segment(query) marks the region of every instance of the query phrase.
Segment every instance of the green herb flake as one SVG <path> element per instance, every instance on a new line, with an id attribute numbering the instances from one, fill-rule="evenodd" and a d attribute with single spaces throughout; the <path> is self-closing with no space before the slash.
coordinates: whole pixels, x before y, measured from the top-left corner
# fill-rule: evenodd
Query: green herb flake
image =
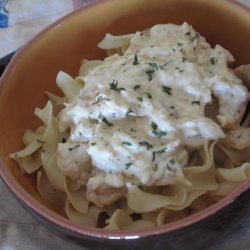
<path id="1" fill-rule="evenodd" d="M 125 167 L 126 170 L 133 164 L 130 162 L 125 164 L 126 168 Z"/>
<path id="2" fill-rule="evenodd" d="M 192 33 L 189 32 L 185 33 L 185 36 L 190 36 L 190 34 Z"/>
<path id="3" fill-rule="evenodd" d="M 177 43 L 178 48 L 179 47 L 183 47 L 183 43 Z"/>
<path id="4" fill-rule="evenodd" d="M 182 62 L 186 62 L 187 60 L 187 58 L 183 57 L 182 58 Z"/>
<path id="5" fill-rule="evenodd" d="M 66 142 L 66 138 L 63 137 L 61 143 L 65 143 Z"/>
<path id="6" fill-rule="evenodd" d="M 132 146 L 132 143 L 128 141 L 123 141 L 122 143 L 123 145 Z"/>
<path id="7" fill-rule="evenodd" d="M 135 85 L 133 89 L 136 90 L 140 88 L 142 86 L 140 85 Z"/>
<path id="8" fill-rule="evenodd" d="M 156 63 L 149 63 L 147 64 L 153 68 L 153 69 L 158 70 L 158 67 Z"/>
<path id="9" fill-rule="evenodd" d="M 191 104 L 194 105 L 200 105 L 200 101 L 192 101 Z"/>
<path id="10" fill-rule="evenodd" d="M 103 101 L 112 101 L 110 99 L 102 96 L 98 96 L 96 100 L 93 104 L 93 105 L 96 104 L 97 104 Z"/>
<path id="11" fill-rule="evenodd" d="M 116 80 L 117 81 L 113 80 L 113 82 L 109 83 L 110 89 L 114 91 L 116 91 L 120 93 L 122 91 L 127 89 L 124 88 L 118 88 L 118 81 Z"/>
<path id="12" fill-rule="evenodd" d="M 167 163 L 166 167 L 169 171 L 170 172 L 173 170 L 171 168 Z"/>
<path id="13" fill-rule="evenodd" d="M 156 71 L 152 69 L 150 69 L 146 71 L 146 73 L 148 76 L 148 80 L 151 81 L 152 81 L 153 77 L 153 73 Z"/>
<path id="14" fill-rule="evenodd" d="M 135 54 L 133 62 L 133 65 L 138 65 L 139 63 L 138 58 L 136 52 Z"/>
<path id="15" fill-rule="evenodd" d="M 97 144 L 94 142 L 89 144 L 93 145 L 91 146 L 95 146 Z"/>
<path id="16" fill-rule="evenodd" d="M 166 132 L 162 131 L 155 131 L 154 134 L 156 136 L 159 138 L 163 137 L 161 136 L 165 136 L 168 134 Z"/>
<path id="17" fill-rule="evenodd" d="M 102 119 L 102 123 L 103 121 L 108 127 L 115 126 L 110 122 L 109 122 L 104 116 Z"/>
<path id="18" fill-rule="evenodd" d="M 88 117 L 89 121 L 93 124 L 99 124 L 99 121 L 96 119 L 95 119 Z"/>
<path id="19" fill-rule="evenodd" d="M 150 100 L 151 98 L 152 100 L 152 95 L 150 93 L 146 92 L 144 92 Z"/>
<path id="20" fill-rule="evenodd" d="M 142 141 L 138 143 L 142 146 L 145 146 L 147 149 L 148 150 L 151 148 L 153 148 L 152 144 L 151 144 L 146 141 Z"/>
<path id="21" fill-rule="evenodd" d="M 126 113 L 126 115 L 127 117 L 131 115 L 133 113 L 134 113 L 132 109 L 129 108 Z"/>
<path id="22" fill-rule="evenodd" d="M 152 155 L 153 153 L 153 162 L 155 159 L 156 155 L 158 155 L 162 154 L 166 152 L 167 147 L 166 147 L 162 149 L 157 151 L 153 151 Z"/>
<path id="23" fill-rule="evenodd" d="M 131 129 L 130 128 L 131 132 L 136 132 L 136 129 L 132 128 Z"/>
<path id="24" fill-rule="evenodd" d="M 143 97 L 137 97 L 137 99 L 139 102 L 143 102 Z"/>
<path id="25" fill-rule="evenodd" d="M 42 144 L 43 144 L 45 143 L 46 142 L 39 139 L 36 139 L 36 141 Z"/>
<path id="26" fill-rule="evenodd" d="M 69 147 L 68 150 L 71 151 L 79 147 L 81 145 L 78 144 L 72 147 Z"/>
<path id="27" fill-rule="evenodd" d="M 216 59 L 214 58 L 210 58 L 210 63 L 213 65 L 215 65 L 216 61 Z"/>
<path id="28" fill-rule="evenodd" d="M 196 35 L 192 38 L 191 39 L 192 43 L 194 41 L 198 38 L 199 35 L 200 34 L 196 32 Z"/>
<path id="29" fill-rule="evenodd" d="M 174 60 L 171 60 L 165 63 L 166 64 L 159 65 L 159 68 L 162 70 L 170 63 Z"/>
<path id="30" fill-rule="evenodd" d="M 158 170 L 158 165 L 156 163 L 153 167 L 153 170 L 156 171 Z"/>
<path id="31" fill-rule="evenodd" d="M 179 72 L 182 73 L 185 71 L 180 69 Z"/>
<path id="32" fill-rule="evenodd" d="M 152 133 L 159 138 L 163 137 L 161 136 L 165 136 L 168 134 L 166 132 L 159 130 L 158 129 L 158 125 L 153 122 L 152 121 L 151 126 L 153 129 Z"/>
<path id="33" fill-rule="evenodd" d="M 156 123 L 152 122 L 151 123 L 151 127 L 153 128 L 153 132 L 155 132 L 157 130 L 158 126 Z"/>
<path id="34" fill-rule="evenodd" d="M 172 95 L 172 91 L 171 93 L 172 90 L 173 89 L 167 86 L 162 86 L 162 88 L 163 92 L 164 92 L 169 95 Z"/>
<path id="35" fill-rule="evenodd" d="M 170 162 L 173 166 L 175 163 L 175 158 L 171 158 Z"/>

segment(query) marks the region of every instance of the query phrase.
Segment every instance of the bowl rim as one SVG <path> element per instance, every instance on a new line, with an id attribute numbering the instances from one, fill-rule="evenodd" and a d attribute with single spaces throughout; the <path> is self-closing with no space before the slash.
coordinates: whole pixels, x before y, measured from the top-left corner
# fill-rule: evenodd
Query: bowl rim
<path id="1" fill-rule="evenodd" d="M 0 159 L 0 177 L 9 189 L 20 202 L 29 210 L 40 216 L 42 218 L 58 227 L 80 236 L 87 236 L 93 239 L 97 238 L 118 240 L 119 239 L 133 239 L 149 237 L 156 235 L 169 233 L 186 227 L 206 219 L 226 207 L 242 194 L 250 188 L 250 180 L 245 181 L 231 193 L 209 207 L 194 214 L 179 220 L 164 225 L 146 229 L 141 229 L 129 231 L 123 230 L 114 230 L 91 227 L 77 224 L 47 208 L 35 199 L 15 180 L 10 172 L 4 166 L 2 159 Z M 94 0 L 89 4 L 73 11 L 54 22 L 46 27 L 31 39 L 22 47 L 18 50 L 3 73 L 0 79 L 0 95 L 5 82 L 13 69 L 25 52 L 28 49 L 42 37 L 47 33 L 61 26 L 66 21 L 78 13 L 83 12 L 87 9 L 92 7 L 97 4 L 99 5 L 107 3 L 115 0 Z M 237 9 L 242 12 L 243 9 L 249 11 L 250 7 L 244 5 L 236 0 L 227 0 L 220 4 L 227 5 Z M 207 0 L 201 0 L 205 2 Z"/>

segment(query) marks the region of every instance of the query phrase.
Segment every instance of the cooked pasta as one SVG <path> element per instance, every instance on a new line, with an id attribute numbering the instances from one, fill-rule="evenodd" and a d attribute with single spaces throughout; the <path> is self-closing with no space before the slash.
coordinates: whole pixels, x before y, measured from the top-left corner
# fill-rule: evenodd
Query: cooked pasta
<path id="1" fill-rule="evenodd" d="M 27 130 L 23 136 L 24 149 L 11 155 L 26 174 L 37 173 L 37 188 L 42 197 L 63 208 L 66 215 L 73 222 L 89 226 L 118 230 L 128 230 L 152 227 L 165 224 L 204 209 L 231 192 L 250 176 L 250 129 L 240 125 L 249 97 L 248 89 L 227 65 L 234 61 L 232 54 L 217 44 L 213 49 L 201 35 L 185 22 L 180 26 L 172 24 L 157 25 L 144 31 L 126 35 L 116 36 L 108 34 L 99 44 L 100 48 L 107 50 L 107 57 L 103 60 L 83 60 L 77 77 L 73 78 L 64 72 L 59 72 L 56 81 L 57 85 L 64 94 L 62 98 L 46 91 L 49 100 L 44 108 L 35 110 L 35 114 L 43 124 L 35 131 Z"/>

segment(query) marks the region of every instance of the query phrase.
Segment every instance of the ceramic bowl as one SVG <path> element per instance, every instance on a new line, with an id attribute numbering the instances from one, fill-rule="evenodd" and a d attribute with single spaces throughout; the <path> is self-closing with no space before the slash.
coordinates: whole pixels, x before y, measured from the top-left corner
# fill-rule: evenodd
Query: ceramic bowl
<path id="1" fill-rule="evenodd" d="M 107 0 L 105 1 L 98 1 L 61 19 L 47 28 L 33 39 L 18 52 L 10 63 L 3 75 L 0 82 L 0 154 L 1 160 L 0 169 L 1 177 L 14 195 L 26 209 L 45 225 L 59 234 L 79 242 L 84 246 L 105 249 L 158 249 L 196 249 L 214 241 L 215 237 L 219 236 L 243 216 L 250 202 L 249 180 L 245 182 L 229 195 L 210 207 L 196 214 L 169 224 L 151 229 L 128 231 L 112 231 L 76 225 L 68 220 L 61 211 L 45 200 L 38 194 L 35 183 L 36 179 L 35 175 L 24 175 L 17 164 L 9 158 L 9 154 L 22 148 L 22 136 L 26 128 L 36 128 L 40 122 L 33 115 L 35 107 L 42 107 L 46 101 L 44 91 L 58 92 L 55 83 L 57 72 L 62 70 L 76 77 L 76 75 L 82 58 L 97 59 L 104 57 L 104 52 L 97 48 L 97 44 L 107 32 L 114 34 L 123 34 L 145 29 L 158 23 L 173 23 L 180 24 L 185 21 L 191 24 L 198 31 L 213 45 L 217 43 L 229 50 L 235 56 L 236 62 L 233 67 L 250 62 L 249 44 L 250 38 L 250 18 L 249 11 L 229 1 L 213 0 L 153 0 Z"/>

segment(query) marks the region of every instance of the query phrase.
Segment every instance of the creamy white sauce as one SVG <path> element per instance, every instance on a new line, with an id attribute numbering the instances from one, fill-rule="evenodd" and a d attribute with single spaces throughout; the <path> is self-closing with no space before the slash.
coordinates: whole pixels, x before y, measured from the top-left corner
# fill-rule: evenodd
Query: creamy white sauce
<path id="1" fill-rule="evenodd" d="M 137 184 L 146 186 L 171 184 L 183 180 L 182 169 L 187 165 L 189 152 L 202 146 L 209 140 L 217 140 L 224 137 L 222 127 L 235 121 L 239 107 L 248 99 L 248 94 L 246 89 L 228 67 L 228 63 L 233 62 L 233 57 L 229 52 L 218 45 L 213 49 L 202 36 L 195 32 L 192 27 L 185 23 L 180 26 L 171 24 L 163 25 L 156 25 L 144 33 L 138 32 L 133 35 L 129 47 L 122 56 L 116 54 L 107 58 L 97 66 L 88 72 L 83 78 L 85 85 L 72 103 L 67 104 L 60 117 L 60 128 L 62 132 L 70 128 L 70 136 L 69 141 L 76 144 L 86 142 L 87 146 L 81 157 L 64 150 L 60 144 L 58 162 L 60 168 L 67 163 L 67 168 L 73 170 L 77 167 L 74 160 L 69 159 L 76 157 L 78 162 L 81 158 L 90 157 L 92 164 L 92 172 L 88 181 L 90 186 L 94 190 L 104 183 L 109 186 L 118 188 L 132 182 Z M 216 121 L 204 117 L 204 110 L 206 105 L 212 102 L 212 95 L 219 100 L 219 113 Z"/>

